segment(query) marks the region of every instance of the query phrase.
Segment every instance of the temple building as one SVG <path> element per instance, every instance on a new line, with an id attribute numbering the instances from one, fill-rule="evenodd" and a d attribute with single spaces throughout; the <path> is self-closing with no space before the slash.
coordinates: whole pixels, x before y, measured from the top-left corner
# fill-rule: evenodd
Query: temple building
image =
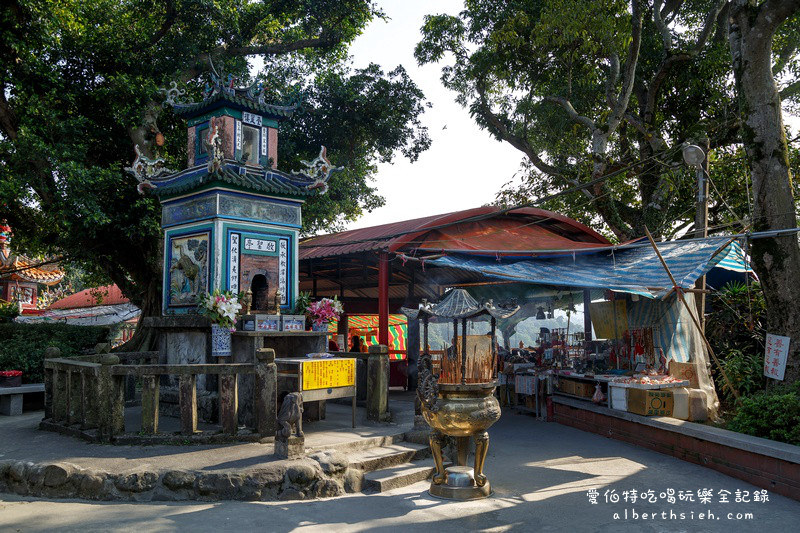
<path id="1" fill-rule="evenodd" d="M 301 206 L 307 197 L 326 192 L 329 175 L 335 170 L 326 158 L 325 149 L 300 172 L 287 173 L 277 170 L 278 123 L 295 113 L 295 107 L 267 104 L 259 87 L 236 89 L 215 76 L 215 84 L 207 90 L 202 101 L 195 103 L 177 103 L 172 95 L 168 99 L 176 114 L 187 120 L 187 168 L 179 173 L 163 168 L 161 159 L 152 160 L 142 156 L 137 145 L 137 157 L 129 171 L 139 180 L 139 191 L 151 190 L 162 203 L 162 227 L 164 232 L 163 311 L 164 316 L 192 313 L 196 308 L 198 295 L 216 290 L 249 293 L 253 311 L 287 312 L 293 309 L 298 290 L 298 239 L 301 226 Z"/>
<path id="2" fill-rule="evenodd" d="M 51 286 L 59 283 L 63 278 L 65 274 L 56 263 L 42 264 L 35 260 L 22 255 L 12 253 L 10 246 L 12 234 L 11 229 L 4 221 L 0 221 L 0 300 L 11 302 L 19 302 L 23 313 L 34 311 L 39 307 L 39 285 Z"/>

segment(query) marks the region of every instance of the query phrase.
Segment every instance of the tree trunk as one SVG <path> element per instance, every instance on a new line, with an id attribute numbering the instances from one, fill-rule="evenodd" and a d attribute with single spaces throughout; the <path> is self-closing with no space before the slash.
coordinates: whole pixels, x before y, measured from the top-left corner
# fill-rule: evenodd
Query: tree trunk
<path id="1" fill-rule="evenodd" d="M 797 224 L 780 96 L 772 73 L 772 35 L 783 20 L 800 10 L 800 1 L 765 2 L 757 6 L 746 0 L 736 0 L 731 7 L 729 37 L 742 125 L 742 138 L 750 169 L 754 192 L 753 227 L 754 231 L 764 231 L 796 228 Z M 791 337 L 785 382 L 794 382 L 800 378 L 800 265 L 800 249 L 796 232 L 774 237 L 753 240 L 752 259 L 754 269 L 761 279 L 766 302 L 768 332 Z"/>
<path id="2" fill-rule="evenodd" d="M 157 278 L 147 283 L 140 305 L 141 312 L 134 335 L 126 342 L 118 348 L 118 351 L 126 352 L 147 351 L 158 350 L 156 332 L 153 328 L 142 325 L 145 317 L 161 316 L 161 279 Z"/>

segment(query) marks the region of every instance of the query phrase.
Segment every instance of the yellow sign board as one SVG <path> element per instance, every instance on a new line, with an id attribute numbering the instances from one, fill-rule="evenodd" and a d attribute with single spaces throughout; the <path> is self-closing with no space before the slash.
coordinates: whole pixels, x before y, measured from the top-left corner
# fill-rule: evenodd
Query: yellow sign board
<path id="1" fill-rule="evenodd" d="M 322 359 L 318 360 L 312 360 L 303 362 L 303 377 L 302 390 L 311 390 L 351 386 L 355 386 L 355 359 Z"/>

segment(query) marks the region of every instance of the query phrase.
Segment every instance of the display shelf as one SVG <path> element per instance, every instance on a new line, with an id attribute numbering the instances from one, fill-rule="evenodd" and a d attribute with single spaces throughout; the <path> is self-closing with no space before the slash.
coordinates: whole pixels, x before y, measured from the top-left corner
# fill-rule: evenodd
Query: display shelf
<path id="1" fill-rule="evenodd" d="M 592 401 L 591 397 L 588 397 L 580 396 L 564 392 L 556 390 L 554 393 L 555 394 L 567 397 L 583 400 L 588 401 Z"/>

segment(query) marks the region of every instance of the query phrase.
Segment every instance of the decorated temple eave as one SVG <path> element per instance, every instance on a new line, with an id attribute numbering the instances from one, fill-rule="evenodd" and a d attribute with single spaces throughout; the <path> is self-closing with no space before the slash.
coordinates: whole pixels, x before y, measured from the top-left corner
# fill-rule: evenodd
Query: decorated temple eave
<path id="1" fill-rule="evenodd" d="M 209 172 L 206 164 L 193 167 L 161 179 L 151 179 L 152 193 L 161 198 L 173 197 L 216 184 L 251 192 L 293 197 L 300 199 L 320 194 L 321 189 L 314 186 L 314 181 L 300 178 L 296 176 L 272 169 L 266 170 L 251 166 L 244 166 L 227 159 L 218 171 Z"/>
<path id="2" fill-rule="evenodd" d="M 189 119 L 219 108 L 225 106 L 235 109 L 245 111 L 257 112 L 269 118 L 277 120 L 282 120 L 291 117 L 297 108 L 294 106 L 281 106 L 262 103 L 247 97 L 225 92 L 218 92 L 199 102 L 191 103 L 177 103 L 173 105 L 174 113 L 179 116 Z"/>
<path id="3" fill-rule="evenodd" d="M 14 260 L 10 261 L 6 266 L 0 267 L 0 279 L 7 280 L 53 285 L 59 283 L 64 277 L 65 273 L 56 266 L 50 266 L 46 265 L 38 266 L 34 266 L 35 262 L 23 256 L 17 256 Z"/>

